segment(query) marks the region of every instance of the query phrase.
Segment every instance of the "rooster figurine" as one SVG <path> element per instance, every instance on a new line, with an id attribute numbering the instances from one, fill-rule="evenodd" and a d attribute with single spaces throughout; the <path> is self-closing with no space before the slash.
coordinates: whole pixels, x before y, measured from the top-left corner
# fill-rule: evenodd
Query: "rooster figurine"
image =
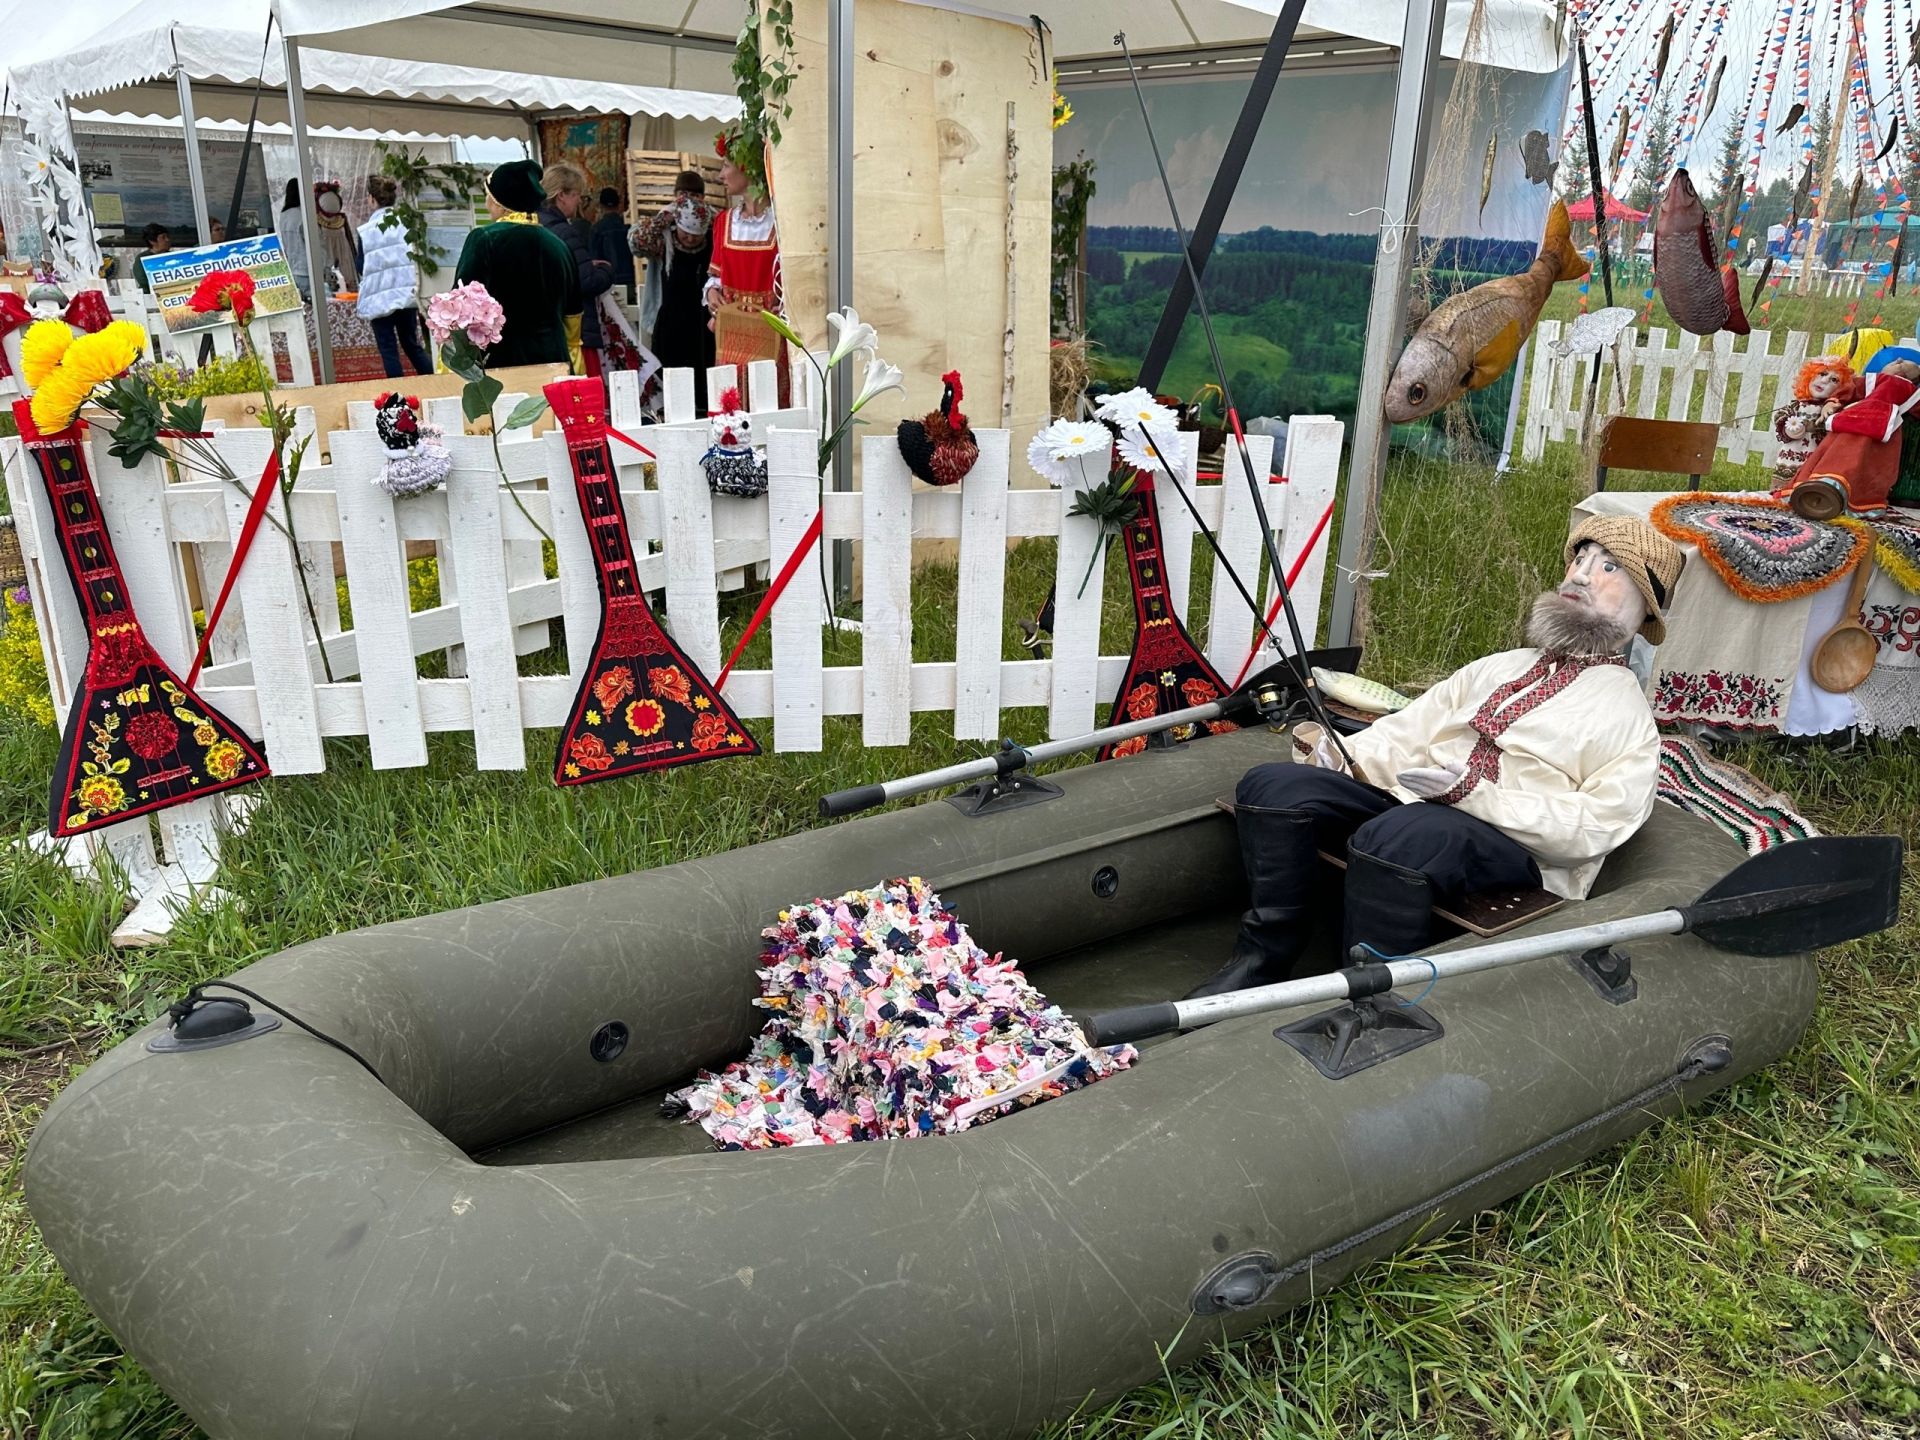
<path id="1" fill-rule="evenodd" d="M 901 421 L 896 432 L 902 458 L 914 475 L 932 485 L 944 487 L 958 484 L 977 462 L 979 452 L 975 437 L 959 407 L 964 391 L 958 370 L 943 374 L 944 391 L 939 407 L 919 420 Z"/>

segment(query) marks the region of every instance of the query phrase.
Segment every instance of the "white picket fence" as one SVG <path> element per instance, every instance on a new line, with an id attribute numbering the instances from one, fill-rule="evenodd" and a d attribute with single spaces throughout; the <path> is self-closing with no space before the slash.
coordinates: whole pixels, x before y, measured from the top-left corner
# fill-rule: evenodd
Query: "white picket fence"
<path id="1" fill-rule="evenodd" d="M 540 537 L 503 489 L 488 440 L 449 433 L 454 468 L 444 490 L 396 501 L 375 484 L 384 460 L 368 407 L 357 408 L 350 429 L 330 436 L 330 464 L 305 464 L 290 501 L 320 623 L 311 626 L 293 555 L 279 529 L 261 527 L 200 686 L 203 695 L 263 742 L 279 775 L 324 772 L 327 737 L 366 736 L 375 769 L 424 765 L 429 732 L 470 731 L 479 769 L 545 767 L 547 739 L 529 747 L 526 731 L 561 725 L 597 633 L 601 605 L 562 435 L 525 436 L 500 447 L 507 478 L 532 518 L 555 540 L 557 576 L 535 569 Z M 958 490 L 916 488 L 890 434 L 864 437 L 863 490 L 825 496 L 824 541 L 864 540 L 861 664 L 823 664 L 823 600 L 808 568 L 772 608 L 770 669 L 734 671 L 724 694 L 745 720 L 770 720 L 773 750 L 819 750 L 825 717 L 860 715 L 866 745 L 905 745 L 913 713 L 950 710 L 957 739 L 993 741 L 1009 708 L 1046 705 L 1053 737 L 1092 729 L 1123 675 L 1127 656 L 1098 654 L 1105 564 L 1097 522 L 1066 513 L 1087 482 L 1106 473 L 1102 457 L 1088 457 L 1086 478 L 1059 490 L 1010 487 L 1011 434 L 981 430 L 979 462 Z M 658 463 L 613 446 L 643 585 L 663 592 L 666 622 L 694 662 L 713 675 L 723 660 L 717 577 L 749 556 L 789 556 L 819 507 L 815 428 L 806 410 L 767 412 L 770 493 L 757 499 L 711 496 L 698 461 L 708 442 L 704 422 L 649 425 L 641 436 Z M 194 642 L 182 557 L 216 590 L 248 503 L 235 487 L 205 478 L 170 484 L 158 461 L 124 470 L 96 434 L 93 457 L 101 504 L 137 612 L 160 653 L 184 673 Z M 1290 426 L 1284 479 L 1270 479 L 1264 499 L 1291 568 L 1304 633 L 1314 635 L 1343 427 L 1330 417 L 1301 417 Z M 87 653 L 81 618 L 60 564 L 43 490 L 16 442 L 7 444 L 7 476 L 58 706 L 63 715 Z M 1160 499 L 1166 585 L 1178 614 L 1206 619 L 1206 654 L 1230 681 L 1253 650 L 1255 621 L 1216 562 L 1204 613 L 1192 607 L 1194 521 L 1170 491 Z M 1006 660 L 1004 578 L 1009 540 L 1059 536 L 1054 658 Z M 1195 480 L 1197 437 L 1185 435 L 1175 457 L 1183 488 L 1248 583 L 1261 573 L 1262 538 L 1237 451 L 1227 458 L 1228 484 Z M 957 655 L 949 661 L 912 659 L 913 541 L 958 541 Z M 441 562 L 442 604 L 411 613 L 404 556 L 408 541 L 432 541 Z M 232 429 L 212 441 L 238 476 L 258 477 L 270 453 L 263 430 Z M 166 812 L 172 832 L 194 827 L 196 854 L 217 854 L 218 798 Z M 545 646 L 551 619 L 562 620 L 571 674 L 520 675 L 517 656 Z M 343 552 L 352 628 L 344 628 L 332 581 L 334 546 Z M 448 678 L 422 678 L 416 658 L 446 648 L 455 662 Z M 1272 439 L 1251 437 L 1247 453 L 1256 474 L 1269 475 Z"/>
<path id="2" fill-rule="evenodd" d="M 1810 333 L 1797 331 L 1777 332 L 1757 329 L 1744 338 L 1721 332 L 1704 341 L 1691 333 L 1629 327 L 1611 348 L 1595 406 L 1596 419 L 1623 412 L 1641 417 L 1712 422 L 1721 428 L 1720 444 L 1729 460 L 1742 463 L 1755 454 L 1771 466 L 1779 446 L 1772 430 L 1772 412 L 1790 396 L 1792 383 L 1802 364 L 1839 337 L 1829 333 L 1814 350 Z M 1548 442 L 1580 441 L 1594 356 L 1559 356 L 1553 348 L 1565 329 L 1561 321 L 1541 320 L 1532 338 L 1522 449 L 1524 459 L 1539 460 Z"/>

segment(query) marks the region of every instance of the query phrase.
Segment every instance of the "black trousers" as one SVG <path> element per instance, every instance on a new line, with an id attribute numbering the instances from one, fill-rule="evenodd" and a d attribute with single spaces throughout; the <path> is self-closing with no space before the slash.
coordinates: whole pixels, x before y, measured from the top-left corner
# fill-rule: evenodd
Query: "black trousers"
<path id="1" fill-rule="evenodd" d="M 421 342 L 418 326 L 418 311 L 410 305 L 385 316 L 370 319 L 369 324 L 387 378 L 402 378 L 405 374 L 401 358 L 403 349 L 416 375 L 424 376 L 433 374 L 433 363 Z"/>
<path id="2" fill-rule="evenodd" d="M 1258 810 L 1286 810 L 1312 818 L 1317 848 L 1330 854 L 1371 859 L 1425 876 L 1437 903 L 1446 904 L 1472 892 L 1499 887 L 1538 887 L 1540 872 L 1532 855 L 1498 828 L 1447 805 L 1400 802 L 1391 795 L 1336 772 L 1296 763 L 1273 763 L 1250 769 L 1237 786 L 1236 804 Z M 1347 910 L 1345 933 L 1350 939 L 1370 939 L 1366 915 Z M 1308 897 L 1256 897 L 1254 903 L 1296 903 Z M 1253 818 L 1242 813 L 1238 822 L 1244 826 Z"/>

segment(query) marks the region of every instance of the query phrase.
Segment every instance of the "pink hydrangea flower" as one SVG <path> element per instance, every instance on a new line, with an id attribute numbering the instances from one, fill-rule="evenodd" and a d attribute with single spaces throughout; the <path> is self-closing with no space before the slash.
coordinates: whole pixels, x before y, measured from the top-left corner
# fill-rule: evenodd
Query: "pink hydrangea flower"
<path id="1" fill-rule="evenodd" d="M 483 285 L 476 283 L 457 284 L 449 291 L 431 298 L 428 307 L 428 327 L 437 345 L 443 344 L 454 331 L 462 331 L 476 347 L 487 348 L 499 342 L 504 326 L 504 310 Z"/>

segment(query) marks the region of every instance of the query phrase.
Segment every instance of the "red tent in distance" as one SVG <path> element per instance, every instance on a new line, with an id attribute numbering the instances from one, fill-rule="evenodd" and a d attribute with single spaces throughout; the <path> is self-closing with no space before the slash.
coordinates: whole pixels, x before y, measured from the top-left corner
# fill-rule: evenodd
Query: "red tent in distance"
<path id="1" fill-rule="evenodd" d="M 1636 210 L 1610 195 L 1606 197 L 1605 215 L 1609 220 L 1639 223 L 1648 220 L 1649 212 Z M 1568 205 L 1567 209 L 1570 220 L 1591 223 L 1594 217 L 1594 204 L 1590 195 Z"/>

